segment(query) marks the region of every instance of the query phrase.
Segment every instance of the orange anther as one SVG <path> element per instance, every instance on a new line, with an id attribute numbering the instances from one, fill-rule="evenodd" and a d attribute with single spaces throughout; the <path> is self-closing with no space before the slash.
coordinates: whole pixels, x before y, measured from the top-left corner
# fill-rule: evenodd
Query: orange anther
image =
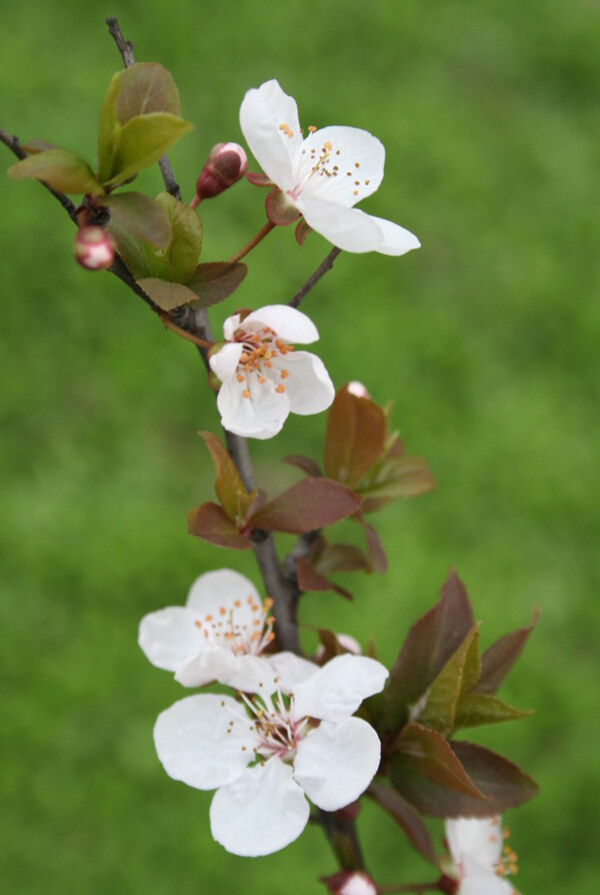
<path id="1" fill-rule="evenodd" d="M 275 343 L 278 348 L 282 348 L 284 344 L 283 340 L 282 340 L 278 338 L 275 341 Z"/>
<path id="2" fill-rule="evenodd" d="M 314 125 L 310 125 L 308 128 L 308 130 L 310 133 L 314 133 L 317 129 Z"/>
<path id="3" fill-rule="evenodd" d="M 244 398 L 250 399 L 251 395 L 251 393 L 248 389 L 244 389 L 242 393 Z"/>
<path id="4" fill-rule="evenodd" d="M 272 368 L 273 365 L 271 361 L 269 360 L 270 361 L 265 361 L 265 367 L 270 368 L 268 369 Z"/>
<path id="5" fill-rule="evenodd" d="M 238 382 L 241 383 L 245 380 L 245 376 L 243 374 L 239 373 L 238 373 L 236 377 Z"/>
<path id="6" fill-rule="evenodd" d="M 240 363 L 245 364 L 248 362 L 249 356 L 246 352 L 242 352 L 240 356 Z"/>
<path id="7" fill-rule="evenodd" d="M 365 185 L 369 185 L 370 181 L 369 179 L 368 179 L 364 181 Z"/>
<path id="8" fill-rule="evenodd" d="M 227 615 L 226 614 L 227 610 L 226 609 L 223 605 L 219 608 L 219 612 L 221 616 Z"/>
<path id="9" fill-rule="evenodd" d="M 357 162 L 355 162 L 355 167 L 358 168 L 360 167 L 360 164 Z"/>
<path id="10" fill-rule="evenodd" d="M 264 376 L 260 375 L 258 375 L 258 380 L 260 384 L 264 384 L 266 382 L 266 378 Z"/>
<path id="11" fill-rule="evenodd" d="M 205 617 L 205 621 L 210 622 L 213 620 L 213 615 L 211 614 L 207 614 Z"/>
<path id="12" fill-rule="evenodd" d="M 273 606 L 274 602 L 272 598 L 270 597 L 266 597 L 263 604 L 265 609 L 269 610 Z"/>
<path id="13" fill-rule="evenodd" d="M 289 371 L 286 369 L 282 369 L 280 375 L 282 379 L 286 379 L 289 375 Z"/>
<path id="14" fill-rule="evenodd" d="M 353 194 L 356 195 L 358 195 L 358 191 L 356 188 L 354 191 L 353 189 Z"/>
<path id="15" fill-rule="evenodd" d="M 278 384 L 275 389 L 275 391 L 281 394 L 285 392 L 285 386 L 281 384 Z"/>
<path id="16" fill-rule="evenodd" d="M 331 151 L 332 147 L 332 144 L 328 141 L 326 141 L 323 146 L 323 149 L 329 151 Z"/>
<path id="17" fill-rule="evenodd" d="M 234 606 L 237 608 L 239 608 L 241 605 L 241 601 L 238 599 L 237 598 L 234 602 Z"/>
<path id="18" fill-rule="evenodd" d="M 202 622 L 200 620 L 196 620 L 195 623 L 195 625 L 199 628 L 203 627 L 202 626 Z"/>
<path id="19" fill-rule="evenodd" d="M 267 636 L 267 638 L 268 642 L 272 642 L 275 638 L 275 633 L 271 631 L 270 631 Z"/>

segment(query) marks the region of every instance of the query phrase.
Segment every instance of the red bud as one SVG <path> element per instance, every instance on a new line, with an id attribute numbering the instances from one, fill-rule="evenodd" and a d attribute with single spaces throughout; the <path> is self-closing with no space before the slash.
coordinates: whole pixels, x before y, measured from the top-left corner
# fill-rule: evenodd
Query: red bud
<path id="1" fill-rule="evenodd" d="M 228 142 L 216 144 L 211 150 L 196 184 L 196 194 L 190 206 L 195 207 L 202 199 L 215 197 L 245 176 L 248 166 L 248 161 L 244 149 L 236 143 Z"/>
<path id="2" fill-rule="evenodd" d="M 102 228 L 98 226 L 86 226 L 77 231 L 74 243 L 74 252 L 77 262 L 83 267 L 89 270 L 101 270 L 109 268 L 114 261 L 115 245 L 111 236 Z"/>
<path id="3" fill-rule="evenodd" d="M 322 878 L 322 882 L 326 884 L 328 891 L 334 895 L 377 895 L 378 890 L 376 885 L 372 879 L 365 873 L 361 872 L 353 872 L 342 870 L 327 878 Z"/>

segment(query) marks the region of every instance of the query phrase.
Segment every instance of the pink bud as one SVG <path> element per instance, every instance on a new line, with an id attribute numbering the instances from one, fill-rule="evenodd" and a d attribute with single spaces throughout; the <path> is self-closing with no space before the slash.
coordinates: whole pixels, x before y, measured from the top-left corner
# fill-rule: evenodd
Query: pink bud
<path id="1" fill-rule="evenodd" d="M 377 887 L 373 880 L 366 874 L 362 872 L 353 872 L 342 870 L 328 878 L 322 880 L 327 885 L 328 891 L 334 895 L 377 895 Z"/>
<path id="2" fill-rule="evenodd" d="M 76 233 L 74 244 L 74 252 L 77 262 L 83 267 L 89 270 L 100 270 L 109 268 L 114 261 L 115 245 L 111 236 L 102 228 L 98 226 L 84 226 Z"/>
<path id="3" fill-rule="evenodd" d="M 347 384 L 347 389 L 349 393 L 361 398 L 370 398 L 370 394 L 366 388 L 361 382 L 357 381 L 352 381 Z"/>
<path id="4" fill-rule="evenodd" d="M 211 150 L 196 184 L 196 194 L 190 206 L 195 207 L 202 199 L 215 197 L 239 180 L 243 178 L 248 168 L 248 161 L 244 149 L 236 143 L 229 142 L 216 144 Z"/>

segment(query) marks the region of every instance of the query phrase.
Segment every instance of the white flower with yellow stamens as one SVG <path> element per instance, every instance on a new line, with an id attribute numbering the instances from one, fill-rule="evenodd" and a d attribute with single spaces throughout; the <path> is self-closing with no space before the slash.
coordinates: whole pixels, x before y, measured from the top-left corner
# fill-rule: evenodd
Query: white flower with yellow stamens
<path id="1" fill-rule="evenodd" d="M 270 438 L 279 432 L 290 411 L 302 415 L 314 414 L 326 409 L 333 401 L 335 390 L 322 361 L 312 353 L 294 350 L 294 343 L 311 343 L 319 338 L 317 329 L 305 314 L 286 305 L 270 305 L 259 309 L 243 317 L 238 313 L 226 319 L 223 330 L 226 343 L 210 356 L 211 369 L 222 383 L 216 400 L 223 427 L 237 435 L 262 439 Z"/>
<path id="2" fill-rule="evenodd" d="M 185 686 L 201 686 L 216 680 L 236 688 L 243 687 L 255 662 L 261 670 L 263 661 L 259 657 L 274 638 L 273 628 L 272 601 L 269 597 L 262 602 L 253 584 L 244 576 L 232 570 L 223 569 L 206 573 L 198 578 L 190 589 L 185 606 L 169 607 L 147 615 L 141 620 L 138 642 L 147 657 L 155 666 L 175 673 L 176 680 Z M 313 664 L 287 653 L 278 653 L 270 658 L 273 670 L 285 683 L 291 673 L 296 679 L 311 675 L 316 670 Z"/>
<path id="3" fill-rule="evenodd" d="M 447 844 L 457 872 L 457 895 L 518 895 L 516 890 L 505 877 L 518 871 L 516 853 L 505 842 L 507 832 L 503 833 L 498 815 L 488 818 L 459 818 L 454 820 L 448 819 L 445 824 Z"/>
<path id="4" fill-rule="evenodd" d="M 271 80 L 246 93 L 240 109 L 240 125 L 249 147 L 269 178 L 304 218 L 307 224 L 339 248 L 356 253 L 375 251 L 390 255 L 401 255 L 421 244 L 412 233 L 392 222 L 366 214 L 352 206 L 376 191 L 383 178 L 385 151 L 381 142 L 367 131 L 353 127 L 331 126 L 320 129 L 310 127 L 308 136 L 304 138 L 299 122 L 295 100 L 284 93 L 277 80 Z"/>
<path id="5" fill-rule="evenodd" d="M 169 776 L 201 790 L 217 789 L 210 808 L 211 831 L 215 839 L 232 853 L 244 856 L 266 855 L 283 848 L 298 837 L 308 821 L 310 810 L 305 796 L 324 811 L 335 811 L 356 800 L 366 789 L 380 765 L 380 741 L 375 731 L 366 721 L 352 716 L 363 699 L 382 690 L 388 673 L 384 666 L 370 658 L 346 655 L 335 658 L 308 677 L 293 683 L 293 695 L 283 688 L 268 663 L 259 659 L 241 689 L 257 695 L 234 698 L 212 694 L 190 696 L 176 703 L 159 716 L 153 732 L 158 755 Z"/>

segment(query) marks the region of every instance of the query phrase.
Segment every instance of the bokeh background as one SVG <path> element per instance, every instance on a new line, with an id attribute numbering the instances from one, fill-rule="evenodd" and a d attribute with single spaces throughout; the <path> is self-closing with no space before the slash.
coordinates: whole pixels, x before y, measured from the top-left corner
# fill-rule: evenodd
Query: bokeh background
<path id="1" fill-rule="evenodd" d="M 387 146 L 386 177 L 364 209 L 400 222 L 418 234 L 424 247 L 403 258 L 344 255 L 304 303 L 322 333 L 319 348 L 337 385 L 359 377 L 381 403 L 394 399 L 394 421 L 410 451 L 427 457 L 440 484 L 436 493 L 387 508 L 376 520 L 391 560 L 389 574 L 355 579 L 353 605 L 329 594 L 308 595 L 300 619 L 375 640 L 383 660 L 391 664 L 409 625 L 434 602 L 451 563 L 468 585 L 485 644 L 529 620 L 537 603 L 542 621 L 501 695 L 518 706 L 538 709 L 532 719 L 485 731 L 479 739 L 527 768 L 542 785 L 540 798 L 506 817 L 522 867 L 515 883 L 523 893 L 598 892 L 597 842 L 599 789 L 598 606 L 599 167 L 600 5 L 594 0 L 447 0 L 443 3 L 406 0 L 201 3 L 117 0 L 108 5 L 4 0 L 0 36 L 1 126 L 25 140 L 42 137 L 94 159 L 96 120 L 104 91 L 120 60 L 102 19 L 116 14 L 140 61 L 160 61 L 172 71 L 180 90 L 183 115 L 197 127 L 172 150 L 171 160 L 188 201 L 207 150 L 218 140 L 240 140 L 237 111 L 246 89 L 274 76 L 297 99 L 303 125 L 349 124 L 372 130 Z M 167 779 L 154 754 L 151 730 L 157 713 L 184 694 L 169 675 L 150 666 L 135 643 L 141 615 L 184 599 L 192 579 L 204 570 L 229 565 L 259 580 L 251 557 L 211 548 L 185 535 L 185 513 L 211 495 L 211 468 L 197 431 L 219 423 L 194 347 L 165 332 L 151 313 L 113 276 L 82 271 L 71 261 L 72 224 L 40 185 L 0 178 L 2 285 L 2 527 L 2 799 L 6 821 L 0 847 L 5 891 L 29 895 L 129 893 L 305 893 L 320 890 L 315 878 L 336 869 L 327 844 L 313 827 L 283 853 L 255 861 L 231 857 L 209 838 L 209 796 Z M 329 249 L 314 233 L 300 250 L 291 230 L 274 232 L 250 257 L 250 273 L 241 291 L 213 314 L 215 326 L 234 308 L 288 300 Z M 241 184 L 203 208 L 205 261 L 228 258 L 262 225 L 264 192 Z M 369 864 L 380 883 L 426 880 L 432 873 L 411 851 L 392 822 L 367 805 L 359 825 Z M 297 478 L 279 459 L 292 450 L 320 455 L 325 418 L 290 418 L 280 439 L 251 445 L 258 474 L 274 493 Z M 139 188 L 157 193 L 162 185 L 155 170 L 138 177 Z M 5 169 L 13 159 L 0 147 Z M 441 824 L 431 824 L 441 845 Z"/>

